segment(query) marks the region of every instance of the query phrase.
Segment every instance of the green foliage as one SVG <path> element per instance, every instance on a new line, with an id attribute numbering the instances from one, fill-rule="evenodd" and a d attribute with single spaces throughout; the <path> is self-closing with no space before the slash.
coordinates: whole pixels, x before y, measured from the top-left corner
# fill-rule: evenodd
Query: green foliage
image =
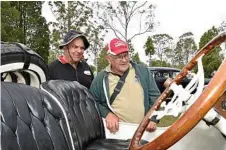
<path id="1" fill-rule="evenodd" d="M 96 70 L 100 71 L 106 67 L 107 67 L 109 63 L 108 62 L 106 58 L 107 54 L 106 50 L 104 49 L 103 48 L 98 58 L 97 59 L 98 69 Z"/>
<path id="2" fill-rule="evenodd" d="M 170 35 L 166 34 L 155 34 L 157 35 L 153 35 L 152 39 L 154 44 L 155 50 L 155 54 L 159 57 L 160 61 L 160 66 L 162 66 L 164 62 L 164 58 L 166 60 L 169 60 L 169 55 L 166 55 L 173 52 L 171 50 L 173 38 Z"/>
<path id="3" fill-rule="evenodd" d="M 50 24 L 53 28 L 51 36 L 51 38 L 53 46 L 53 50 L 54 50 L 58 53 L 60 53 L 59 48 L 58 50 L 59 45 L 67 31 L 72 30 L 82 31 L 87 38 L 90 43 L 90 46 L 88 50 L 88 54 L 90 52 L 94 54 L 95 58 L 94 57 L 94 62 L 98 61 L 97 60 L 97 57 L 100 52 L 98 52 L 102 49 L 104 32 L 102 32 L 104 27 L 98 24 L 97 24 L 96 20 L 93 15 L 93 11 L 91 2 L 85 1 L 51 1 L 50 0 L 49 5 L 56 19 L 56 22 L 51 22 Z"/>
<path id="4" fill-rule="evenodd" d="M 142 62 L 140 59 L 139 54 L 137 53 L 135 53 L 132 57 L 131 59 L 139 64 L 143 63 Z"/>
<path id="5" fill-rule="evenodd" d="M 86 25 L 90 16 L 92 12 L 93 11 L 82 2 L 78 1 L 49 1 L 49 5 L 56 19 L 56 22 L 50 22 L 50 25 L 52 25 L 52 29 L 53 27 L 51 38 L 53 46 L 54 46 L 53 49 L 56 50 L 58 49 L 59 45 L 63 38 L 66 32 L 72 29 L 76 30 L 80 30 L 81 28 L 82 27 Z"/>
<path id="6" fill-rule="evenodd" d="M 208 55 L 207 55 L 203 57 L 202 62 L 203 60 L 203 65 L 205 73 L 205 77 L 211 77 L 211 73 L 214 71 L 216 71 L 219 67 L 223 59 L 223 58 L 220 54 L 221 48 L 219 47 L 214 48 Z M 202 35 L 202 36 L 199 43 L 199 48 L 201 48 L 205 45 L 217 35 L 219 31 L 218 30 L 217 28 L 213 27 L 210 29 Z"/>
<path id="7" fill-rule="evenodd" d="M 127 42 L 129 49 L 129 53 L 131 57 L 134 56 L 134 52 L 135 50 L 133 45 L 131 41 L 132 40 L 128 40 Z"/>
<path id="8" fill-rule="evenodd" d="M 95 18 L 93 18 L 93 9 L 89 6 L 90 2 L 86 1 L 51 1 L 50 0 L 49 5 L 56 19 L 56 22 L 50 22 L 50 24 L 53 27 L 51 39 L 52 39 L 53 47 L 54 50 L 58 50 L 59 45 L 64 36 L 67 31 L 72 30 L 82 31 L 87 37 L 92 47 L 93 45 L 97 46 L 101 45 L 100 41 L 104 41 L 99 36 L 100 33 L 103 28 L 103 27 L 91 21 Z M 95 51 L 99 48 L 94 47 Z"/>
<path id="9" fill-rule="evenodd" d="M 2 32 L 1 37 L 3 41 L 9 42 L 19 42 L 24 44 L 29 47 L 43 57 L 47 63 L 49 52 L 48 53 L 49 47 L 49 31 L 48 26 L 44 17 L 43 18 L 41 14 L 42 6 L 43 2 L 39 1 L 11 1 L 9 2 L 2 2 L 1 9 L 1 18 L 2 16 L 1 24 L 2 22 L 1 30 Z"/>
<path id="10" fill-rule="evenodd" d="M 18 23 L 17 23 L 20 17 L 20 13 L 16 8 L 12 7 L 11 6 L 9 1 L 2 1 L 1 4 L 1 40 L 7 42 L 20 42 L 20 36 L 21 36 L 23 32 L 23 28 L 18 26 Z"/>
<path id="11" fill-rule="evenodd" d="M 157 125 L 157 127 L 168 127 L 172 125 L 176 120 L 177 122 L 177 119 L 181 118 L 178 116 L 179 117 L 169 116 L 164 116 Z"/>
<path id="12" fill-rule="evenodd" d="M 194 36 L 192 32 L 187 32 L 183 34 L 179 37 L 179 40 L 176 45 L 176 48 L 174 50 L 175 54 L 173 58 L 173 64 L 177 65 L 178 66 L 184 66 L 187 62 L 188 64 L 189 58 L 190 60 L 192 56 L 193 56 L 197 49 L 197 47 L 195 43 L 194 39 L 193 35 Z"/>
<path id="13" fill-rule="evenodd" d="M 144 46 L 145 50 L 145 54 L 147 55 L 151 54 L 149 55 L 154 55 L 155 51 L 155 50 L 152 38 L 149 36 L 148 37 L 148 38 Z"/>
<path id="14" fill-rule="evenodd" d="M 91 69 L 92 72 L 94 73 L 96 71 L 96 67 L 92 65 L 89 65 Z"/>
<path id="15" fill-rule="evenodd" d="M 50 50 L 49 52 L 48 63 L 49 64 L 55 60 L 56 60 L 58 55 L 57 54 L 55 51 Z"/>
<path id="16" fill-rule="evenodd" d="M 152 55 L 156 54 L 155 53 L 155 50 L 153 41 L 151 37 L 149 35 L 147 40 L 148 41 L 146 41 L 144 46 L 145 52 L 145 54 L 149 56 L 149 67 L 152 66 L 151 61 Z"/>
<path id="17" fill-rule="evenodd" d="M 163 60 L 164 61 L 156 60 L 152 60 L 152 66 L 155 67 L 156 66 L 157 67 L 161 67 L 159 66 L 164 67 L 171 67 L 171 65 L 165 61 Z"/>

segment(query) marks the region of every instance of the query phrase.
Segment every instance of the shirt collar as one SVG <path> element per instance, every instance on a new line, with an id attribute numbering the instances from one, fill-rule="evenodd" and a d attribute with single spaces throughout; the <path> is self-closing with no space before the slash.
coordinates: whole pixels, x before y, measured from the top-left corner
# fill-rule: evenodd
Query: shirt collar
<path id="1" fill-rule="evenodd" d="M 105 69 L 105 71 L 109 73 L 113 73 L 111 69 L 111 65 L 109 64 Z M 132 67 L 131 63 L 129 66 L 130 70 Z"/>
<path id="2" fill-rule="evenodd" d="M 64 55 L 60 55 L 58 58 L 59 61 L 63 64 L 70 64 L 67 59 L 65 59 Z M 77 67 L 78 65 L 78 64 L 82 61 L 78 62 Z"/>
<path id="3" fill-rule="evenodd" d="M 69 62 L 63 57 L 65 56 L 61 55 L 58 57 L 58 60 L 63 64 L 65 64 Z"/>

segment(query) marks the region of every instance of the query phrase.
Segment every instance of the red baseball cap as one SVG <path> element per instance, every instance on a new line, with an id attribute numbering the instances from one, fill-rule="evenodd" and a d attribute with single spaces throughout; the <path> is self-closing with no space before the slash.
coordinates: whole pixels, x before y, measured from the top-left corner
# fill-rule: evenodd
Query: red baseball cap
<path id="1" fill-rule="evenodd" d="M 113 39 L 112 39 L 108 45 L 107 44 L 106 49 L 108 54 L 117 55 L 122 53 L 127 52 L 129 51 L 127 43 L 120 39 L 116 38 L 115 38 Z"/>

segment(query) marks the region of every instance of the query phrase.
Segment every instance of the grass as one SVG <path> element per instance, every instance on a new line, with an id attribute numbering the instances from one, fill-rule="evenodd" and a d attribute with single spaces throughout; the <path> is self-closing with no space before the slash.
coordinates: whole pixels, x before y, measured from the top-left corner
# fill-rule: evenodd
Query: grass
<path id="1" fill-rule="evenodd" d="M 164 116 L 157 125 L 159 127 L 167 127 L 173 124 L 173 122 L 174 122 L 180 117 L 178 116 L 179 117 L 168 116 Z"/>

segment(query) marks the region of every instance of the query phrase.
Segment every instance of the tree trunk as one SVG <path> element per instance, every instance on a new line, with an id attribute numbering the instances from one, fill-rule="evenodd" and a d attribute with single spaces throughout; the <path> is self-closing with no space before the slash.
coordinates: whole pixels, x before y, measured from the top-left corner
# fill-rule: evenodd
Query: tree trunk
<path id="1" fill-rule="evenodd" d="M 23 25 L 23 31 L 24 35 L 23 40 L 25 42 L 22 42 L 26 45 L 27 44 L 26 37 L 26 31 L 27 33 L 26 28 L 26 23 L 27 17 L 26 12 L 27 14 L 26 9 L 26 7 L 23 7 L 23 11 L 22 9 L 23 13 L 23 22 L 24 20 Z"/>
<path id="2" fill-rule="evenodd" d="M 96 72 L 98 72 L 98 61 L 97 57 L 98 57 L 97 53 L 95 53 L 95 64 Z"/>
<path id="3" fill-rule="evenodd" d="M 67 9 L 68 10 L 67 13 L 68 13 L 67 16 L 68 17 L 67 20 L 68 21 L 67 28 L 68 32 L 71 28 L 71 18 L 70 13 L 71 9 L 70 11 L 71 5 L 71 1 L 67 1 L 66 3 L 68 4 Z"/>
<path id="4" fill-rule="evenodd" d="M 149 67 L 153 66 L 152 65 L 151 55 L 149 53 Z"/>

